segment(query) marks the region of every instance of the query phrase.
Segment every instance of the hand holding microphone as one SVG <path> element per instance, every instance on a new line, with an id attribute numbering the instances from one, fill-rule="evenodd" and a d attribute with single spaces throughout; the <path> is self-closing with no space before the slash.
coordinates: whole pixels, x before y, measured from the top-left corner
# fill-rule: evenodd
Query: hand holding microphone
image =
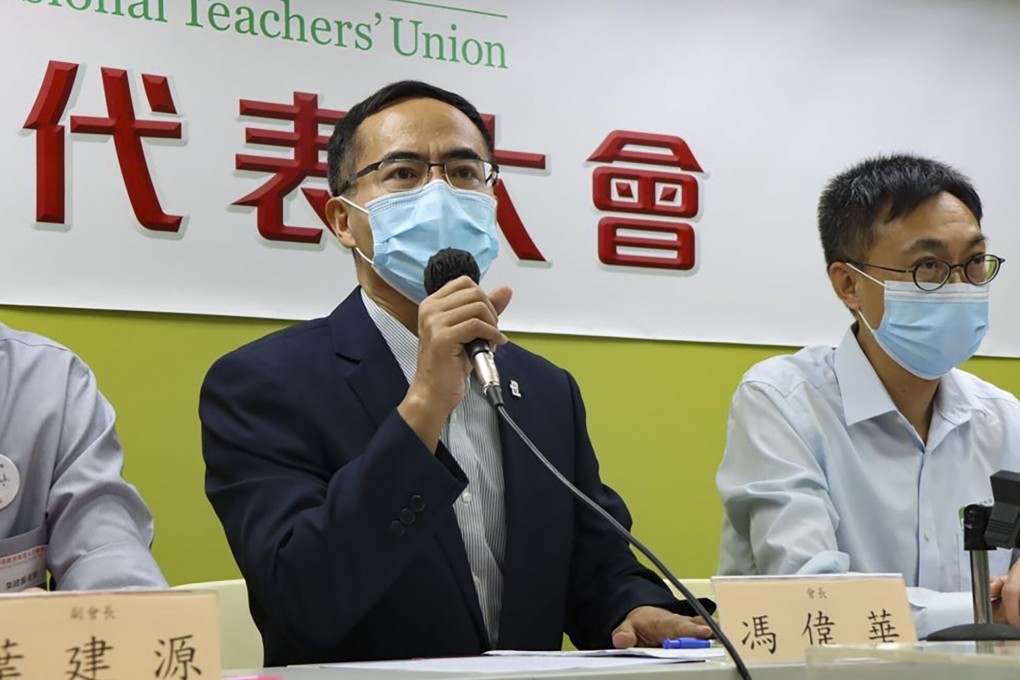
<path id="1" fill-rule="evenodd" d="M 448 283 L 466 276 L 476 283 L 480 281 L 480 272 L 477 264 L 472 255 L 465 251 L 446 247 L 431 257 L 425 269 L 424 284 L 426 290 L 431 296 Z M 470 360 L 476 377 L 482 388 L 485 395 L 493 405 L 502 404 L 501 387 L 492 349 L 489 344 L 483 337 L 479 336 L 465 344 L 465 349 Z M 502 303 L 497 315 L 503 311 L 509 301 L 509 296 L 504 301 L 498 298 L 490 298 L 490 302 L 497 300 Z M 504 290 L 508 296 L 511 291 L 507 286 L 494 291 L 494 295 L 501 294 Z"/>
<path id="2" fill-rule="evenodd" d="M 509 303 L 512 293 L 508 287 L 499 287 L 488 296 L 477 284 L 479 273 L 477 265 L 469 253 L 453 249 L 446 249 L 431 258 L 425 272 L 425 285 L 429 295 L 418 307 L 418 361 L 417 372 L 398 411 L 431 451 L 435 452 L 445 420 L 463 398 L 466 381 L 472 370 L 472 364 L 466 345 L 477 340 L 486 351 L 479 354 L 488 354 L 489 345 L 502 345 L 508 340 L 498 329 L 498 317 Z"/>

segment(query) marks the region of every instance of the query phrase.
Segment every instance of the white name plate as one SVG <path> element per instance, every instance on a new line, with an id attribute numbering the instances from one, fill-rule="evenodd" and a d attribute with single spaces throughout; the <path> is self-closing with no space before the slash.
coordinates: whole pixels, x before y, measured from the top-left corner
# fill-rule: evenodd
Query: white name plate
<path id="1" fill-rule="evenodd" d="M 0 678 L 88 678 L 118 680 L 150 678 L 157 680 L 219 680 L 221 675 L 217 593 L 210 591 L 146 591 L 43 592 L 0 595 Z"/>
<path id="2" fill-rule="evenodd" d="M 752 661 L 772 660 L 779 661 L 803 660 L 808 646 L 827 644 L 858 644 L 888 642 L 913 642 L 917 639 L 902 577 L 898 574 L 855 574 L 846 576 L 714 577 L 712 581 L 716 596 L 722 629 L 745 659 Z"/>

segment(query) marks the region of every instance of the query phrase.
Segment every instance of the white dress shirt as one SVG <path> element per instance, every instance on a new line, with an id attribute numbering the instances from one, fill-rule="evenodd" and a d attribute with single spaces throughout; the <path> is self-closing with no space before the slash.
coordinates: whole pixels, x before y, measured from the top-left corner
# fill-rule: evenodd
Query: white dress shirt
<path id="1" fill-rule="evenodd" d="M 503 569 L 506 539 L 503 468 L 497 416 L 483 394 L 477 381 L 470 379 L 464 397 L 449 417 L 441 435 L 441 441 L 468 478 L 468 486 L 454 504 L 454 511 L 463 539 L 485 625 L 492 645 L 497 644 L 503 585 Z M 417 372 L 418 338 L 361 290 L 362 298 L 369 315 L 387 343 L 409 384 Z"/>
<path id="2" fill-rule="evenodd" d="M 716 477 L 724 508 L 719 574 L 817 574 L 859 572 L 894 572 L 903 574 L 920 636 L 946 626 L 973 621 L 969 557 L 963 549 L 960 509 L 969 504 L 991 501 L 990 475 L 1001 469 L 1020 471 L 1020 405 L 1015 397 L 966 372 L 955 369 L 940 379 L 926 443 L 897 409 L 852 332 L 848 331 L 838 348 L 814 347 L 759 363 L 746 373 L 731 403 L 725 454 Z M 1008 549 L 989 552 L 991 576 L 1005 574 L 1012 559 Z"/>

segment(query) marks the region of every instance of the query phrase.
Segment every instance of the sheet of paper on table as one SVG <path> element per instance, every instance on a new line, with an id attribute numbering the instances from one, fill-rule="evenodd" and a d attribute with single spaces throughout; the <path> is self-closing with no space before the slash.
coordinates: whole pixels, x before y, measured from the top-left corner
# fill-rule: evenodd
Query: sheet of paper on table
<path id="1" fill-rule="evenodd" d="M 495 656 L 514 657 L 531 656 L 605 658 L 609 657 L 624 658 L 640 658 L 668 660 L 675 663 L 704 661 L 710 659 L 724 659 L 726 655 L 724 648 L 684 649 L 669 649 L 642 647 L 636 647 L 625 649 L 613 649 L 566 651 L 537 651 L 493 650 L 485 653 L 486 656 Z"/>
<path id="2" fill-rule="evenodd" d="M 600 650 L 557 652 L 542 652 L 498 650 L 482 656 L 453 658 L 438 658 L 372 662 L 359 662 L 324 665 L 330 668 L 354 668 L 379 670 L 489 674 L 505 674 L 519 672 L 538 672 L 568 670 L 596 670 L 655 664 L 683 663 L 726 658 L 723 649 L 684 649 L 668 650 L 648 648 L 637 648 L 630 650 Z"/>

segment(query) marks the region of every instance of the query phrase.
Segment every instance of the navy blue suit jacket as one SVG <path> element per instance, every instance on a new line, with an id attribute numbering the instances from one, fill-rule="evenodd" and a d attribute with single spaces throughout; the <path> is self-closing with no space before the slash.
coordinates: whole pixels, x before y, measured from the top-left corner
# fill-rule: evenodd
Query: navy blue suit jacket
<path id="1" fill-rule="evenodd" d="M 263 636 L 266 665 L 433 656 L 474 655 L 490 648 L 463 543 L 452 505 L 467 483 L 463 472 L 442 444 L 434 456 L 395 410 L 408 386 L 391 351 L 367 313 L 357 288 L 329 317 L 306 322 L 258 340 L 223 357 L 210 369 L 202 388 L 200 404 L 207 494 L 225 529 L 228 541 L 249 589 L 252 614 Z M 507 533 L 498 647 L 510 649 L 559 649 L 564 630 L 579 647 L 610 647 L 612 630 L 635 605 L 654 604 L 680 611 L 684 609 L 597 516 L 582 508 L 501 422 Z M 506 396 L 509 413 L 562 473 L 626 525 L 631 521 L 623 501 L 600 481 L 597 462 L 586 430 L 584 407 L 575 382 L 567 372 L 511 343 L 499 348 L 495 358 L 504 383 L 518 381 L 521 397 Z"/>

